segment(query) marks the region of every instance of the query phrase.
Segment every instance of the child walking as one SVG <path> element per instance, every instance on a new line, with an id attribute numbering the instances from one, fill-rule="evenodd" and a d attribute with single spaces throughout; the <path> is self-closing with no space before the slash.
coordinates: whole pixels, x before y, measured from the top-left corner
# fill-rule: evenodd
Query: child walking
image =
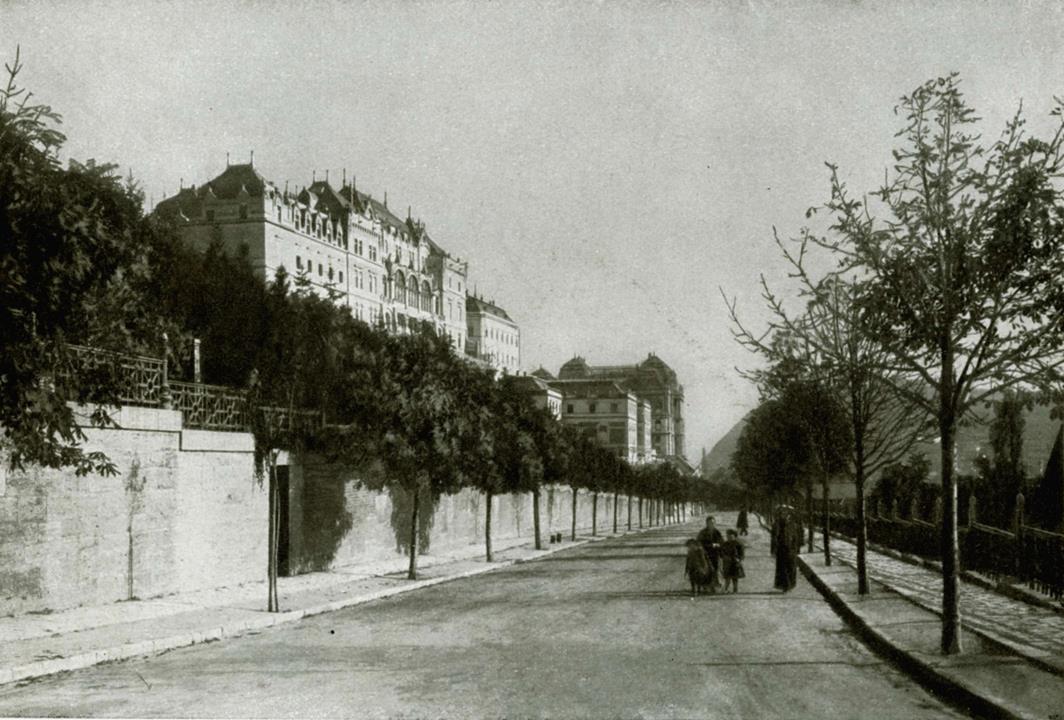
<path id="1" fill-rule="evenodd" d="M 730 586 L 734 593 L 738 593 L 738 579 L 745 577 L 745 572 L 743 567 L 744 547 L 738 537 L 737 531 L 729 528 L 726 532 L 726 540 L 722 543 L 720 551 L 721 565 L 721 572 L 724 584 L 724 592 L 728 591 Z"/>

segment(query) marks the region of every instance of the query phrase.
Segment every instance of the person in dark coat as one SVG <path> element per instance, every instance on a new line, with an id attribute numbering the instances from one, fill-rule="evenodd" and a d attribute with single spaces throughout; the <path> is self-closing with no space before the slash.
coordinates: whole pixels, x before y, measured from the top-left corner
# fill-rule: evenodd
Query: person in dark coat
<path id="1" fill-rule="evenodd" d="M 686 542 L 687 556 L 685 568 L 685 575 L 690 581 L 692 595 L 700 594 L 708 588 L 712 580 L 711 567 L 701 544 L 696 539 L 690 539 Z"/>
<path id="2" fill-rule="evenodd" d="M 796 586 L 797 571 L 797 557 L 801 544 L 801 525 L 792 509 L 788 506 L 782 506 L 778 509 L 772 528 L 772 550 L 775 556 L 775 575 L 774 586 L 785 593 Z"/>
<path id="3" fill-rule="evenodd" d="M 748 515 L 745 507 L 740 510 L 738 517 L 736 526 L 739 535 L 748 535 Z"/>
<path id="4" fill-rule="evenodd" d="M 731 588 L 733 592 L 737 593 L 739 579 L 745 577 L 743 565 L 744 547 L 738 536 L 738 532 L 734 529 L 729 529 L 725 532 L 727 536 L 720 549 L 721 571 L 725 593 Z"/>
<path id="5" fill-rule="evenodd" d="M 697 539 L 705 552 L 710 564 L 712 579 L 710 586 L 711 592 L 715 592 L 718 582 L 720 548 L 723 542 L 723 537 L 721 533 L 715 526 L 715 519 L 712 515 L 706 518 L 706 526 L 699 533 Z"/>

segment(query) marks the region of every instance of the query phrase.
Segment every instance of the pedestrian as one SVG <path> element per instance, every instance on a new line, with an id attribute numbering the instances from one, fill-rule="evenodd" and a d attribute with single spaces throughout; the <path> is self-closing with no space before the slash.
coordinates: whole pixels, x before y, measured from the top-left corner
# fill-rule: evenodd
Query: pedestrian
<path id="1" fill-rule="evenodd" d="M 721 572 L 724 592 L 728 592 L 729 586 L 735 594 L 738 590 L 738 579 L 745 577 L 745 572 L 743 567 L 744 547 L 738 536 L 737 530 L 729 528 L 726 532 L 727 537 L 722 545 L 720 550 L 721 566 Z"/>
<path id="2" fill-rule="evenodd" d="M 739 513 L 736 526 L 738 531 L 738 534 L 744 536 L 748 534 L 748 519 L 747 510 L 744 506 Z"/>
<path id="3" fill-rule="evenodd" d="M 720 548 L 723 542 L 723 537 L 720 532 L 715 526 L 715 520 L 714 516 L 707 516 L 706 525 L 699 533 L 697 539 L 706 553 L 710 566 L 711 574 L 710 591 L 715 592 L 718 585 L 719 561 Z"/>
<path id="4" fill-rule="evenodd" d="M 695 539 L 690 539 L 686 542 L 687 556 L 685 568 L 685 576 L 689 579 L 691 586 L 691 594 L 696 595 L 706 591 L 711 581 L 711 568 L 706 554 L 699 541 Z"/>
<path id="5" fill-rule="evenodd" d="M 785 593 L 796 586 L 797 569 L 797 557 L 801 542 L 801 525 L 791 507 L 785 505 L 778 508 L 772 529 L 772 550 L 775 556 L 775 573 L 774 586 Z"/>

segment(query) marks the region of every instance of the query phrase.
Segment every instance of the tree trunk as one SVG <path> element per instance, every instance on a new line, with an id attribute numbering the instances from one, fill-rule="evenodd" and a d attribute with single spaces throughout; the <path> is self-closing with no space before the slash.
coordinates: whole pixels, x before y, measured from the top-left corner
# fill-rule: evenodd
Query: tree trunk
<path id="1" fill-rule="evenodd" d="M 954 452 L 956 425 L 952 402 L 953 388 L 953 350 L 947 343 L 943 350 L 939 421 L 941 442 L 942 509 L 941 553 L 943 589 L 941 651 L 945 654 L 959 654 L 961 650 L 958 574 L 959 570 L 959 557 L 957 515 L 957 493 L 954 471 Z"/>
<path id="2" fill-rule="evenodd" d="M 413 496 L 411 516 L 411 531 L 408 549 L 409 551 L 409 562 L 407 579 L 412 580 L 417 580 L 417 557 L 419 549 L 418 547 L 419 501 L 420 490 L 419 485 L 415 485 L 413 492 Z"/>
<path id="3" fill-rule="evenodd" d="M 643 498 L 641 495 L 638 499 L 638 528 L 641 529 L 643 528 Z"/>
<path id="4" fill-rule="evenodd" d="M 615 492 L 613 496 L 613 534 L 617 534 L 618 530 L 618 501 L 619 493 Z"/>
<path id="5" fill-rule="evenodd" d="M 823 547 L 826 567 L 831 565 L 830 544 L 830 527 L 829 504 L 829 481 L 827 472 L 822 472 L 822 489 L 823 493 L 822 502 Z"/>
<path id="6" fill-rule="evenodd" d="M 864 491 L 865 473 L 864 462 L 863 433 L 855 432 L 855 497 L 857 528 L 857 557 L 858 595 L 865 595 L 869 593 L 866 558 L 867 548 L 867 530 L 866 507 Z"/>
<path id="7" fill-rule="evenodd" d="M 597 515 L 598 493 L 594 491 L 593 495 L 592 512 L 592 535 L 593 537 L 597 536 Z"/>
<path id="8" fill-rule="evenodd" d="M 279 493 L 276 472 L 276 456 L 271 452 L 269 461 L 268 484 L 268 612 L 279 612 L 276 590 L 277 578 L 278 503 Z"/>
<path id="9" fill-rule="evenodd" d="M 576 540 L 577 518 L 578 489 L 574 486 L 572 489 L 573 496 L 572 501 L 572 514 L 571 537 L 572 542 Z"/>
<path id="10" fill-rule="evenodd" d="M 491 524 L 492 514 L 493 494 L 490 490 L 486 492 L 485 538 L 486 558 L 486 562 L 493 562 L 492 544 L 491 537 Z"/>
<path id="11" fill-rule="evenodd" d="M 626 495 L 627 503 L 627 530 L 631 532 L 632 526 L 632 498 L 630 494 Z"/>
<path id="12" fill-rule="evenodd" d="M 533 492 L 533 514 L 534 536 L 534 545 L 537 550 L 542 549 L 540 519 L 540 488 L 536 487 Z"/>
<path id="13" fill-rule="evenodd" d="M 807 531 L 808 541 L 808 553 L 814 552 L 815 535 L 814 506 L 813 489 L 814 485 L 811 475 L 807 478 L 806 485 L 806 520 L 808 527 Z"/>

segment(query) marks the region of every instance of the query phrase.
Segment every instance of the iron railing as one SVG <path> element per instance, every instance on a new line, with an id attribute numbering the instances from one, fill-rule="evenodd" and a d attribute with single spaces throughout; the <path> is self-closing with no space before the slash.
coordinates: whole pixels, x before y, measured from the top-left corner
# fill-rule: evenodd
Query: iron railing
<path id="1" fill-rule="evenodd" d="M 117 399 L 123 404 L 141 406 L 159 406 L 163 400 L 165 380 L 165 362 L 161 359 L 137 355 L 129 355 L 78 345 L 68 345 L 73 366 L 57 373 L 58 382 L 70 382 L 76 373 L 82 379 L 94 377 L 107 380 L 118 388 Z"/>
<path id="2" fill-rule="evenodd" d="M 169 383 L 172 407 L 182 412 L 184 427 L 194 429 L 229 431 L 247 431 L 250 427 L 246 393 L 222 386 L 172 381 Z"/>
<path id="3" fill-rule="evenodd" d="M 1013 532 L 973 522 L 958 527 L 962 569 L 983 574 L 1000 581 L 1018 581 L 1039 592 L 1060 601 L 1064 601 L 1064 535 L 1022 525 Z M 905 520 L 870 516 L 866 518 L 868 541 L 900 551 L 930 559 L 941 559 L 941 525 L 920 520 Z M 832 528 L 844 536 L 857 537 L 857 520 L 850 515 L 831 513 Z"/>

